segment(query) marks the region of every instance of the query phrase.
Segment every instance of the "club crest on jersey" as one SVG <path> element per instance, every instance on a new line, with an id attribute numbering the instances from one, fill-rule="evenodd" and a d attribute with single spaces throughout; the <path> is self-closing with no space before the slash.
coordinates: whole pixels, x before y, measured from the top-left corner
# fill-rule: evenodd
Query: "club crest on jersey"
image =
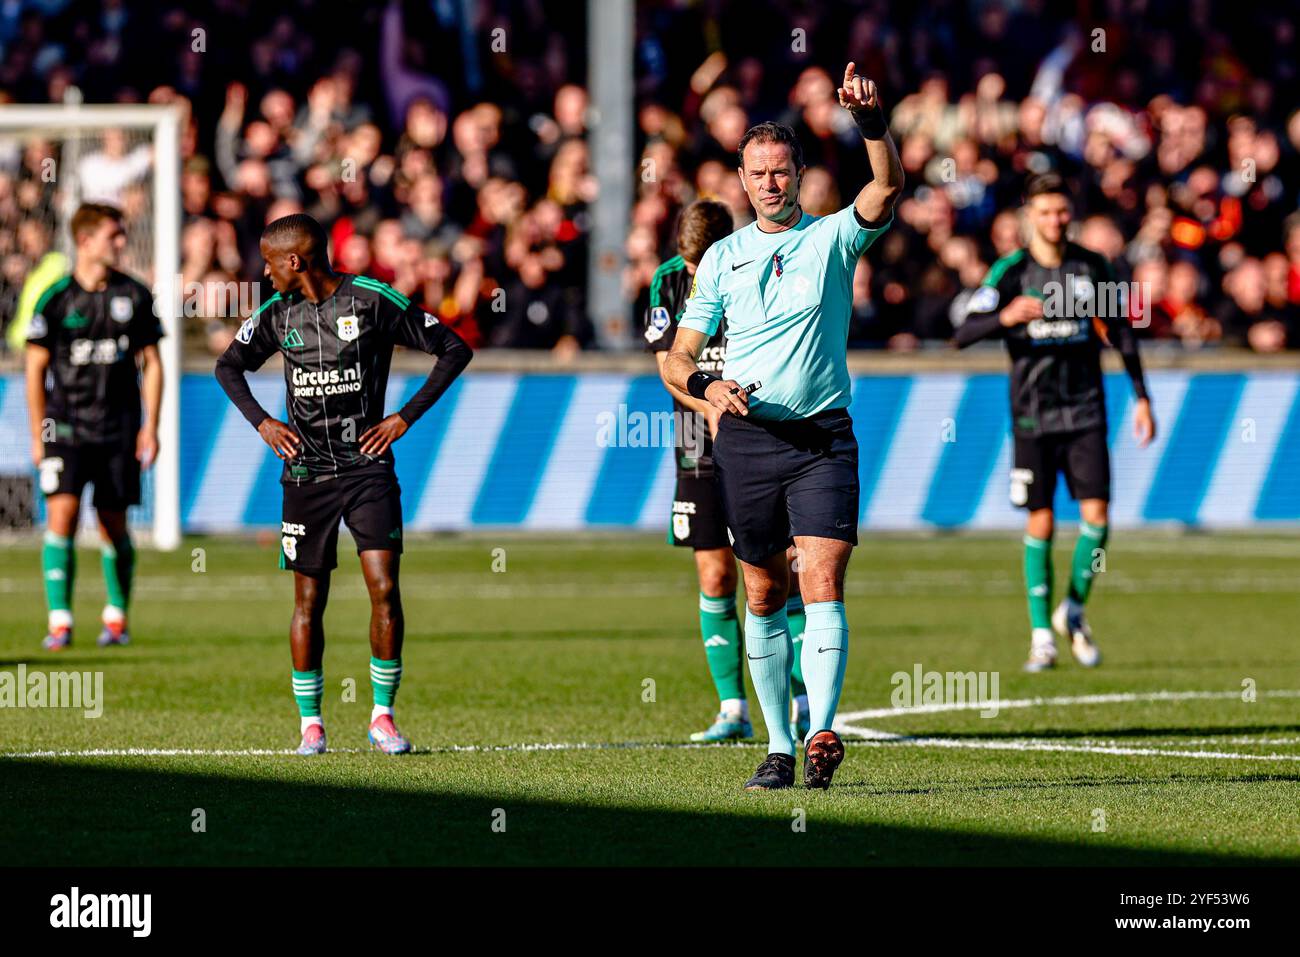
<path id="1" fill-rule="evenodd" d="M 671 318 L 668 311 L 665 307 L 655 307 L 651 309 L 649 325 L 645 332 L 645 337 L 648 342 L 655 342 L 662 338 L 671 323 Z"/>
<path id="2" fill-rule="evenodd" d="M 110 303 L 110 315 L 112 319 L 120 323 L 128 322 L 133 316 L 133 304 L 130 298 L 126 296 L 116 296 L 111 298 Z"/>
<path id="3" fill-rule="evenodd" d="M 337 318 L 337 327 L 338 337 L 345 342 L 350 342 L 356 340 L 359 336 L 360 332 L 359 319 L 356 315 L 350 316 L 342 316 Z"/>

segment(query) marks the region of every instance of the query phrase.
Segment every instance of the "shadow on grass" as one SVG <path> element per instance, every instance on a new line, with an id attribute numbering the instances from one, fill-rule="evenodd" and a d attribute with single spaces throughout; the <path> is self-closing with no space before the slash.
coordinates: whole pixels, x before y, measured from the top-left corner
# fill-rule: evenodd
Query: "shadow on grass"
<path id="1" fill-rule="evenodd" d="M 83 764 L 12 760 L 0 764 L 0 842 L 6 860 L 26 866 L 159 865 L 455 865 L 736 866 L 987 865 L 1162 866 L 1257 864 L 1257 859 L 1238 855 L 1121 847 L 1104 837 L 1083 836 L 1076 842 L 891 824 L 854 824 L 818 819 L 816 807 L 822 795 L 798 791 L 754 796 L 752 811 L 736 814 L 584 804 L 456 791 L 306 783 L 136 768 L 108 768 Z M 808 832 L 793 833 L 791 808 L 808 808 Z M 494 809 L 505 810 L 507 831 L 492 832 Z M 196 807 L 206 814 L 206 832 L 191 830 Z M 862 784 L 862 801 L 871 801 L 872 788 Z"/>

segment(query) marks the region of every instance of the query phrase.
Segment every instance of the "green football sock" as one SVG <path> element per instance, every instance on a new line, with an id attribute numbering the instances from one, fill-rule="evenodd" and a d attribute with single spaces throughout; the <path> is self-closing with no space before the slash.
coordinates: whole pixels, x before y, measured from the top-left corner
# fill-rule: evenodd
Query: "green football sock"
<path id="1" fill-rule="evenodd" d="M 386 661 L 372 656 L 370 660 L 370 675 L 372 687 L 373 702 L 376 707 L 392 708 L 401 681 L 402 667 L 401 658 Z"/>
<path id="2" fill-rule="evenodd" d="M 786 610 L 792 644 L 792 661 L 791 676 L 793 695 L 797 698 L 806 694 L 806 687 L 804 682 L 801 656 L 806 620 L 803 599 L 799 594 L 793 594 L 788 598 Z"/>
<path id="3" fill-rule="evenodd" d="M 292 685 L 295 698 L 302 718 L 321 716 L 321 703 L 323 695 L 323 668 L 308 671 L 292 670 Z"/>
<path id="4" fill-rule="evenodd" d="M 133 545 L 129 536 L 123 536 L 122 540 L 112 543 L 101 543 L 101 558 L 107 594 L 107 604 L 124 612 L 127 610 L 132 585 L 135 557 Z"/>
<path id="5" fill-rule="evenodd" d="M 844 603 L 839 601 L 811 603 L 806 609 L 807 627 L 804 654 L 804 668 L 809 689 L 810 735 L 831 728 L 841 694 L 848 653 L 848 628 Z"/>
<path id="6" fill-rule="evenodd" d="M 745 625 L 745 640 L 751 676 L 768 731 L 770 753 L 794 754 L 794 744 L 791 734 L 790 718 L 791 704 L 790 668 L 791 644 L 785 610 L 783 606 L 776 614 L 761 617 L 748 609 Z"/>
<path id="7" fill-rule="evenodd" d="M 1104 551 L 1108 538 L 1108 525 L 1094 525 L 1081 521 L 1079 537 L 1073 555 L 1069 591 L 1070 598 L 1081 605 L 1087 601 L 1096 572 L 1095 565 L 1098 558 L 1104 558 Z"/>
<path id="8" fill-rule="evenodd" d="M 1045 540 L 1026 535 L 1024 539 L 1024 567 L 1029 614 L 1032 629 L 1050 629 L 1050 611 L 1053 576 L 1052 563 L 1052 544 L 1050 539 Z"/>
<path id="9" fill-rule="evenodd" d="M 743 647 L 740 641 L 735 594 L 711 598 L 701 592 L 699 600 L 699 621 L 708 667 L 720 701 L 746 699 L 742 670 Z"/>
<path id="10" fill-rule="evenodd" d="M 50 611 L 61 611 L 70 613 L 76 566 L 75 550 L 71 538 L 46 532 L 42 552 L 42 566 L 48 607 Z"/>

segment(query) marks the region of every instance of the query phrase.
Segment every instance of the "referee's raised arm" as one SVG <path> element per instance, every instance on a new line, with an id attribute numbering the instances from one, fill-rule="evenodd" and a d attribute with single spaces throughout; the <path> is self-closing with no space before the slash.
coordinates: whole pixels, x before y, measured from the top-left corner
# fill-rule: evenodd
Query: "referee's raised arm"
<path id="1" fill-rule="evenodd" d="M 896 148 L 889 133 L 876 83 L 855 73 L 855 62 L 849 62 L 846 67 L 842 86 L 837 91 L 839 103 L 849 112 L 864 139 L 873 178 L 858 194 L 854 203 L 855 210 L 868 228 L 883 226 L 890 216 L 904 185 L 904 175 Z"/>
<path id="2" fill-rule="evenodd" d="M 697 268 L 682 320 L 677 330 L 672 347 L 664 362 L 663 377 L 668 383 L 695 398 L 705 401 L 718 410 L 741 416 L 748 416 L 748 394 L 736 381 L 726 380 L 700 370 L 697 363 L 703 348 L 716 331 L 724 310 L 717 288 L 716 257 L 706 252 Z"/>

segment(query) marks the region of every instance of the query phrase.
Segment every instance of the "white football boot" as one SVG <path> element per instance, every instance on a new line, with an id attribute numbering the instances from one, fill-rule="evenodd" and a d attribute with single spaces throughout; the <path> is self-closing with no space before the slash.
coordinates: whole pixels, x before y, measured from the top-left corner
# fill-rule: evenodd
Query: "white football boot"
<path id="1" fill-rule="evenodd" d="M 1096 667 L 1101 661 L 1100 651 L 1094 641 L 1084 613 L 1083 606 L 1066 597 L 1057 607 L 1052 616 L 1053 630 L 1064 640 L 1068 638 L 1074 658 L 1081 666 L 1089 668 Z"/>

